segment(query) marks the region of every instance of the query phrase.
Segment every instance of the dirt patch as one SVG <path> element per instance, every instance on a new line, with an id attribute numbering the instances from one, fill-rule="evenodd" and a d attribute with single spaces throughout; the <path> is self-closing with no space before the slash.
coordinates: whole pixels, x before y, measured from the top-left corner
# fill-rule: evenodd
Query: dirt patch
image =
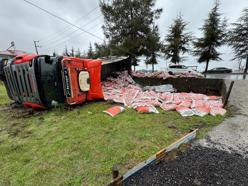
<path id="1" fill-rule="evenodd" d="M 240 155 L 235 153 L 229 153 L 225 151 L 198 146 L 194 146 L 186 151 L 186 152 L 179 155 L 176 159 L 172 160 L 164 160 L 157 165 L 153 165 L 146 168 L 142 170 L 135 175 L 129 178 L 125 183 L 125 185 L 143 185 L 141 186 L 149 185 L 246 185 L 248 181 L 247 173 L 248 171 L 248 159 L 244 158 Z"/>
<path id="2" fill-rule="evenodd" d="M 22 107 L 24 106 L 20 105 L 12 103 L 13 104 L 10 104 L 0 108 L 0 112 L 5 114 L 2 116 L 5 117 L 5 120 L 8 121 L 6 125 L 2 126 L 2 128 L 0 128 L 0 132 L 4 132 L 5 131 L 12 137 L 17 137 L 26 138 L 32 135 L 32 131 L 28 130 L 27 128 L 30 124 L 27 123 L 29 122 L 26 122 L 25 118 L 29 118 L 35 116 L 39 117 L 39 120 L 43 121 L 42 120 L 42 115 L 47 111 L 34 111 L 33 109 Z"/>

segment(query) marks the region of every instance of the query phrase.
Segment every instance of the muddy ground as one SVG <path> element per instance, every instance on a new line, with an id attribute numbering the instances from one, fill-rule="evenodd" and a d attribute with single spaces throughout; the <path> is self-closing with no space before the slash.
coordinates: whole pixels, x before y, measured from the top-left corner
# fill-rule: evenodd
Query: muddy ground
<path id="1" fill-rule="evenodd" d="M 195 142 L 191 148 L 173 160 L 165 160 L 157 165 L 150 166 L 139 172 L 134 176 L 128 179 L 125 185 L 247 185 L 248 181 L 248 103 L 248 98 L 247 94 L 248 90 L 248 81 L 243 80 L 239 81 L 236 81 L 231 94 L 229 104 L 229 108 L 233 113 L 231 117 L 227 117 L 224 122 L 211 130 L 205 138 Z M 227 81 L 227 85 L 231 82 Z"/>

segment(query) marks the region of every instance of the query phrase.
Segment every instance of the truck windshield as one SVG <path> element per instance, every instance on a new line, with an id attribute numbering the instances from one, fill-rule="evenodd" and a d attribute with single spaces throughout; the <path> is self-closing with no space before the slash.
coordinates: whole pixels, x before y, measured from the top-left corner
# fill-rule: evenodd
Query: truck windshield
<path id="1" fill-rule="evenodd" d="M 37 78 L 38 86 L 42 95 L 44 101 L 46 105 L 50 105 L 54 102 L 60 103 L 64 101 L 62 84 L 61 79 L 60 62 L 59 64 L 58 58 L 54 57 L 48 57 L 42 56 L 37 59 L 38 61 L 38 74 L 39 78 Z"/>

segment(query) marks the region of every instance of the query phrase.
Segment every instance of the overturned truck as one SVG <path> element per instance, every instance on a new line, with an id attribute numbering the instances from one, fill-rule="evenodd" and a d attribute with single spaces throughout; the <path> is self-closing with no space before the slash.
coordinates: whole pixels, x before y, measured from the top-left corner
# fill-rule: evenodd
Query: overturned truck
<path id="1" fill-rule="evenodd" d="M 9 97 L 16 102 L 25 106 L 34 108 L 35 109 L 44 109 L 56 106 L 56 105 L 65 104 L 72 105 L 81 104 L 87 101 L 103 99 L 103 95 L 102 91 L 101 82 L 103 80 L 114 72 L 127 70 L 131 72 L 131 62 L 129 57 L 112 57 L 101 59 L 85 59 L 70 57 L 55 57 L 46 55 L 22 54 L 11 60 L 7 61 L 2 65 L 1 78 L 5 85 Z"/>

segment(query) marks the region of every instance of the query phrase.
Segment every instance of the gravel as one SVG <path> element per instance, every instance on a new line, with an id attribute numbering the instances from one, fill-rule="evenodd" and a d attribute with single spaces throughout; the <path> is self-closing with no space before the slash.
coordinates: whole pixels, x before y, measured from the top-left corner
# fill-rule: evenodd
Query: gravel
<path id="1" fill-rule="evenodd" d="M 125 183 L 125 185 L 143 185 L 141 186 L 150 185 L 226 185 L 247 185 L 248 181 L 248 159 L 236 153 L 229 153 L 225 151 L 199 146 L 194 146 L 173 160 L 164 160 L 159 164 L 150 166 L 142 170 L 135 175 L 129 178 Z"/>

